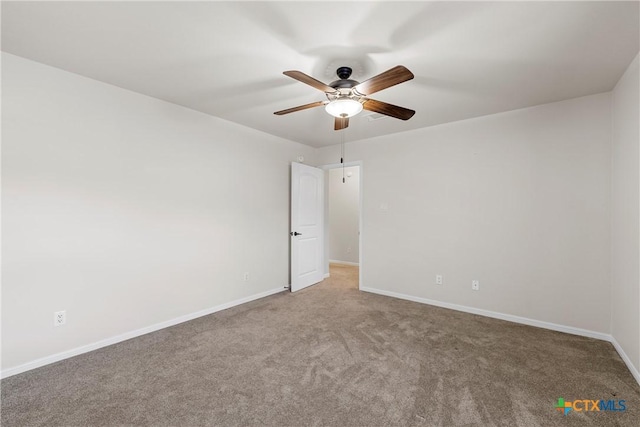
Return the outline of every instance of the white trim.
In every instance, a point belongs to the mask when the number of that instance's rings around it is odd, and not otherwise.
[[[353,266],[359,266],[359,263],[346,261],[334,260],[329,260],[330,265],[331,264],[335,264]]]
[[[34,360],[21,365],[0,371],[0,378],[5,378],[40,367],[82,354],[140,336],[166,328],[185,322],[223,310],[285,291],[284,286],[257,294],[226,303],[182,316],[146,327],[105,339],[69,350]]]
[[[325,273],[324,276],[324,278],[329,278],[330,277],[330,273]]]
[[[588,337],[606,341],[610,341],[611,336],[605,333],[567,326],[528,318],[481,309],[449,303],[418,297],[382,290],[367,287],[360,290],[368,292],[397,298],[459,311],[518,323],[566,333]]]
[[[632,364],[631,360],[617,341],[612,335],[609,340],[619,354],[622,359],[625,363],[639,385],[640,383],[640,373],[638,369]]]

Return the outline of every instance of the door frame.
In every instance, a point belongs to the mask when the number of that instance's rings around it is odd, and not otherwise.
[[[363,231],[363,194],[364,182],[363,161],[358,161],[344,162],[345,167],[359,166],[359,225],[359,237],[358,241],[359,249],[359,278],[358,289],[360,290],[364,287],[363,282],[363,247],[362,243]],[[329,173],[325,173],[325,180],[324,193],[325,198],[324,227],[325,238],[324,239],[324,254],[325,278],[329,277],[329,258],[328,254],[329,248],[328,242],[329,224],[328,225],[329,217]],[[342,168],[343,164],[338,163],[319,166],[319,168],[327,171],[334,169]]]

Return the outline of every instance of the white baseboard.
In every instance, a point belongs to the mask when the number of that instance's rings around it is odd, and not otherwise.
[[[615,338],[609,334],[542,321],[481,309],[449,303],[418,297],[398,293],[389,291],[366,287],[361,287],[360,290],[372,293],[401,299],[459,311],[512,322],[567,333],[601,340],[611,342],[637,382],[640,386],[640,373],[631,361]]]
[[[243,298],[179,317],[102,340],[86,345],[62,352],[31,361],[21,365],[0,371],[0,378],[5,378],[40,367],[101,348],[169,327],[204,316],[281,292],[285,291],[285,287],[281,287]]]
[[[359,263],[356,263],[347,261],[333,260],[329,260],[330,265],[331,264],[335,264],[353,266],[359,266]]]
[[[611,336],[609,341],[611,342],[618,353],[627,366],[638,383],[640,385],[640,373],[638,369],[632,364],[631,360],[628,356],[624,351],[621,346],[613,336]]]
[[[444,302],[382,290],[365,287],[360,290],[368,292],[397,298],[459,311],[518,323],[571,334],[610,341],[610,335],[604,333],[578,328],[547,322],[497,312]]]
[[[325,273],[324,276],[324,278],[329,278],[330,277],[330,273]]]

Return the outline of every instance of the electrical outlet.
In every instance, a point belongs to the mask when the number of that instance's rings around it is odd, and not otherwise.
[[[436,275],[435,282],[438,285],[442,285],[443,283],[443,276],[441,275]]]
[[[478,291],[480,288],[479,281],[477,280],[473,280],[472,283],[472,290]]]
[[[66,311],[57,311],[59,312],[54,312],[54,326],[61,326],[65,324],[66,324]]]
[[[243,281],[245,281],[245,282],[249,280],[249,272],[245,272],[243,276]]]
[[[346,253],[350,254],[352,251],[351,247],[347,247],[346,252]]]

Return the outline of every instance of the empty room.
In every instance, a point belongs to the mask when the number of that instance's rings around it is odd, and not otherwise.
[[[639,1],[433,1],[315,2],[299,1],[1,1],[1,232],[1,426],[634,426],[640,425],[640,5]]]

